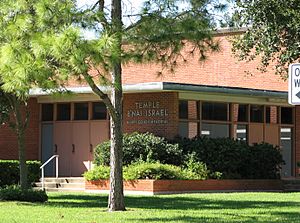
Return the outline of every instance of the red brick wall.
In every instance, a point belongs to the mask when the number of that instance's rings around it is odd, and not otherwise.
[[[296,165],[298,161],[299,163],[300,161],[300,106],[296,106],[295,109],[295,142],[294,140],[295,144],[295,155]],[[298,172],[297,170],[296,175]]]
[[[165,93],[147,93],[129,94],[125,94],[124,99],[124,132],[132,132],[136,131],[143,132],[151,132],[158,136],[162,136],[168,138],[172,138],[178,134],[178,93],[172,92],[167,92]],[[152,117],[152,110],[157,114]],[[139,111],[139,114],[135,113]],[[149,103],[151,104],[146,104],[144,103]]]
[[[39,157],[39,106],[36,99],[33,98],[29,100],[30,116],[30,120],[29,125],[26,131],[25,141],[26,145],[26,154],[27,160],[37,160]],[[5,125],[1,125],[0,128],[0,159],[18,159],[18,155],[17,140],[16,136],[12,129]]]

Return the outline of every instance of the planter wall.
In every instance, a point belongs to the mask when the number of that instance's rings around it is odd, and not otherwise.
[[[283,190],[283,184],[281,180],[134,180],[130,181],[124,181],[124,190],[127,192],[132,192],[152,194],[157,194],[180,193],[189,192],[212,191],[276,191]],[[97,181],[85,181],[85,190],[96,190],[105,191],[109,190],[109,180],[101,180]]]

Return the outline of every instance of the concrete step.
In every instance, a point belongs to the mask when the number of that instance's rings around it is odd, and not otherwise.
[[[53,177],[46,177],[48,178],[44,178],[44,182],[61,183],[84,183],[84,178],[82,177],[61,177],[57,178]]]
[[[48,188],[83,188],[85,187],[85,183],[59,183],[45,182],[44,186]],[[34,184],[38,187],[42,187],[42,183],[40,182],[38,182]]]
[[[46,177],[48,178],[44,178],[44,189],[47,191],[52,191],[63,192],[61,191],[70,192],[80,192],[85,190],[85,186],[84,179],[83,177],[68,177],[54,178],[50,178]],[[42,189],[42,182],[36,182],[35,185],[35,189],[37,190]]]

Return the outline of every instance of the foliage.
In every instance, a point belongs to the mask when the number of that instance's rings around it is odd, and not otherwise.
[[[0,188],[9,185],[19,184],[19,161],[15,160],[0,160]],[[28,182],[31,183],[35,182],[39,180],[40,172],[40,168],[41,164],[40,161],[28,161],[26,162],[28,169]]]
[[[242,35],[236,37],[233,46],[234,52],[238,55],[240,59],[247,60],[251,60],[257,57],[261,59],[261,64],[263,69],[270,65],[276,64],[276,73],[280,74],[282,77],[287,78],[287,70],[290,63],[299,62],[300,54],[299,47],[300,37],[299,33],[300,33],[299,23],[300,19],[300,1],[298,0],[287,1],[283,0],[258,0],[254,1],[242,0],[235,1],[237,6],[234,17],[235,17],[237,27],[247,27],[246,32]]]
[[[182,161],[182,152],[179,148],[177,144],[171,144],[167,142],[164,138],[156,136],[151,133],[139,133],[135,132],[133,133],[124,135],[123,140],[123,164],[128,165],[134,162],[141,161],[147,161],[149,162],[154,161],[158,161],[162,163],[172,164],[176,165],[180,165]],[[95,150],[95,158],[94,163],[97,165],[109,165],[110,153],[110,142],[106,141],[98,145]]]
[[[101,165],[99,166],[94,166],[94,168],[93,169],[86,172],[84,174],[85,179],[89,181],[98,180],[100,180],[109,179],[110,173],[110,167],[108,166]]]
[[[37,202],[46,202],[48,199],[48,197],[45,191],[40,190],[36,190],[30,189],[22,190],[20,186],[17,186],[13,185],[2,189],[0,189],[0,200],[5,201],[18,201]]]
[[[227,138],[219,138],[215,139],[204,137],[197,137],[192,139],[178,139],[174,140],[179,144],[183,151],[183,154],[192,154],[195,161],[204,162],[211,171],[222,173],[222,178],[237,179],[270,179],[279,177],[279,166],[283,163],[282,156],[278,148],[266,143],[256,144],[249,146],[247,143]]]
[[[220,173],[211,173],[207,168],[206,164],[199,162],[194,162],[190,159],[189,162],[183,167],[168,164],[164,164],[157,162],[145,162],[141,161],[129,165],[124,168],[124,180],[150,179],[154,179],[158,180],[167,179],[174,179],[181,180],[179,179],[192,180],[204,180],[209,178],[220,179]],[[95,180],[109,179],[109,173],[110,169],[109,166],[95,166],[92,170],[85,172],[84,175],[85,179],[90,181]]]
[[[124,168],[124,179],[127,180],[148,179],[153,179],[157,180],[166,179],[177,179],[177,180],[181,179],[185,179],[185,176],[181,168],[173,165],[157,163],[153,163],[139,162],[140,163],[132,164]]]

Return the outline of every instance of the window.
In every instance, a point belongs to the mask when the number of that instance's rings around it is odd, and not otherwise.
[[[238,107],[238,122],[248,122],[248,105],[243,104],[239,104]]]
[[[224,103],[215,103],[205,102],[203,103],[202,104],[202,119],[205,120],[212,120],[223,121],[227,121],[228,119],[228,105]]]
[[[42,104],[42,121],[53,121],[53,106],[54,108],[53,104]]]
[[[268,105],[266,108],[266,123],[271,123],[271,109]]]
[[[182,119],[188,119],[188,101],[179,101],[179,118]]]
[[[74,120],[88,120],[88,103],[75,103],[74,106]]]
[[[202,125],[201,134],[202,136],[206,136],[210,138],[216,138],[225,137],[229,137],[229,125],[227,124],[219,124],[203,123]]]
[[[92,119],[95,120],[106,120],[107,118],[107,110],[105,104],[102,102],[94,102],[92,105]]]
[[[179,125],[179,134],[181,137],[188,138],[193,138],[197,136],[198,136],[199,128],[198,122],[180,122]]]
[[[263,116],[264,118],[264,106],[256,105],[251,105],[250,108],[250,121],[252,122],[263,123],[264,121]]]
[[[281,107],[281,124],[293,124],[293,108],[285,107]]]
[[[71,108],[70,103],[66,103],[62,104],[57,104],[57,120],[59,121],[70,120],[70,114]]]

